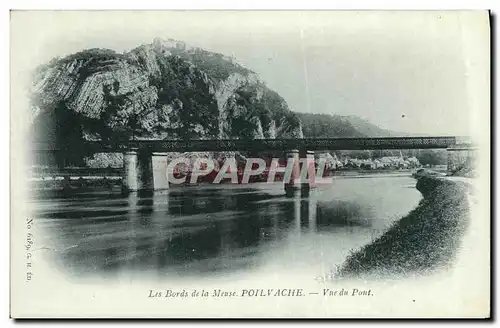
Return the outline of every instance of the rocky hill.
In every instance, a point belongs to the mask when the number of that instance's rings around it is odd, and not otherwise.
[[[71,147],[77,146],[80,140],[120,140],[134,137],[138,139],[159,138],[171,139],[238,138],[274,138],[303,137],[300,121],[280,96],[262,83],[254,72],[239,65],[231,58],[197,48],[188,47],[183,42],[155,39],[152,44],[143,45],[123,54],[105,49],[90,49],[62,58],[57,58],[37,69],[34,75],[32,88],[33,136],[39,140],[48,140]]]

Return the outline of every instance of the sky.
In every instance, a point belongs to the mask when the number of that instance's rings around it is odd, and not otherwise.
[[[88,48],[109,48],[119,52],[128,51],[141,44],[151,43],[154,37],[180,39],[188,44],[234,57],[241,64],[256,72],[265,83],[280,94],[294,111],[359,116],[383,128],[406,133],[422,133],[436,135],[469,135],[479,108],[484,113],[484,98],[488,96],[476,81],[485,82],[486,74],[482,63],[489,53],[485,40],[489,40],[483,12],[376,12],[372,11],[352,12],[299,12],[215,12],[133,12],[53,12],[42,12],[14,12],[11,16],[11,47],[13,62],[25,73],[56,56],[63,56]]]

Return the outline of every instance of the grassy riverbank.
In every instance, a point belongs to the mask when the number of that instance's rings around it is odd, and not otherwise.
[[[383,277],[412,275],[417,273],[429,273],[452,263],[454,259],[469,220],[469,206],[467,198],[467,187],[464,183],[429,177],[419,177],[416,188],[422,193],[423,198],[416,208],[396,223],[382,236],[360,250],[351,254],[337,271],[335,277],[344,277],[364,275],[374,275]]]

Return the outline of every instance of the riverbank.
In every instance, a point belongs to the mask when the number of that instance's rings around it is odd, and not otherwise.
[[[385,278],[407,276],[430,273],[452,264],[459,249],[462,237],[469,223],[470,212],[468,198],[468,185],[460,181],[455,181],[433,177],[423,176],[418,178],[417,189],[422,193],[423,198],[415,209],[392,226],[388,231],[368,245],[350,255],[334,274],[335,278],[342,278],[358,276],[373,276]]]

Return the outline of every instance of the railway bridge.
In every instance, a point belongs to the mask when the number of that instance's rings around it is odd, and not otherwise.
[[[87,154],[108,152],[117,153],[123,153],[123,186],[125,190],[134,191],[146,189],[159,190],[168,188],[169,184],[167,173],[167,156],[168,152],[239,151],[250,151],[254,152],[267,151],[282,151],[287,154],[288,163],[292,162],[291,179],[285,185],[286,192],[301,189],[308,189],[314,187],[314,151],[326,150],[330,151],[339,150],[380,150],[403,149],[447,149],[451,151],[471,150],[471,146],[458,142],[459,137],[437,136],[435,137],[394,137],[360,138],[279,139],[227,140],[136,140],[124,142],[104,143],[100,141],[86,141],[77,149],[62,145],[57,147],[42,143],[33,143],[32,152],[37,153],[83,153]],[[299,180],[301,158],[309,168],[312,162],[313,168],[306,170],[310,178],[306,181]]]

